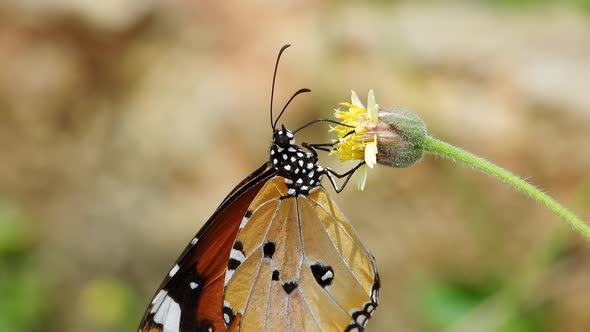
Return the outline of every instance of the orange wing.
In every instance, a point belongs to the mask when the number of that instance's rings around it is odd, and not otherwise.
[[[139,332],[217,331],[226,330],[222,318],[224,277],[231,249],[243,218],[248,208],[266,182],[274,175],[274,171],[265,164],[243,181],[227,196],[219,207],[186,248],[161,285],[147,309],[139,327]]]

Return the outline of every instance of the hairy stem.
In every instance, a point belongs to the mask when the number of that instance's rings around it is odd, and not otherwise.
[[[570,211],[561,205],[551,197],[523,179],[496,165],[484,159],[466,151],[430,136],[426,136],[425,140],[420,144],[423,150],[455,161],[459,161],[476,169],[488,175],[495,177],[516,189],[546,207],[565,221],[576,231],[583,235],[588,240],[590,240],[590,227],[586,224]]]

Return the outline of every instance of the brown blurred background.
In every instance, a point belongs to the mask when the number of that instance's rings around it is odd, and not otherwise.
[[[270,135],[268,112],[271,76],[277,50],[285,43],[293,43],[282,60],[276,92],[278,109],[297,88],[310,87],[314,93],[297,98],[283,120],[290,129],[317,117],[329,117],[339,102],[348,99],[351,87],[364,96],[372,87],[380,104],[410,107],[425,119],[433,135],[491,159],[540,186],[587,221],[590,217],[590,1],[381,1],[370,4],[358,1],[238,1],[2,0],[0,10],[0,332],[71,331],[134,331],[148,301],[173,261],[229,190],[266,159]],[[554,216],[506,186],[455,163],[430,156],[409,169],[379,169],[371,173],[364,193],[351,187],[336,198],[378,260],[383,286],[380,307],[368,328],[373,331],[494,331],[499,332],[590,331],[590,246]],[[320,124],[305,133],[304,140],[328,140],[327,132]]]

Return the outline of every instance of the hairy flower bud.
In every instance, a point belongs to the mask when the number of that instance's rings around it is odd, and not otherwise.
[[[387,166],[401,168],[411,166],[421,159],[423,152],[421,145],[427,135],[426,126],[420,117],[415,113],[404,108],[392,107],[381,107],[378,114],[379,122],[377,126],[372,130],[377,136],[377,163]]]

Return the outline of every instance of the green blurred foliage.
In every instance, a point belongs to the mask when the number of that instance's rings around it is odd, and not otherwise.
[[[450,280],[439,280],[425,287],[420,301],[422,320],[428,324],[431,331],[444,331],[458,322],[469,318],[475,311],[480,309],[491,298],[501,293],[503,288],[501,283],[497,281],[487,281],[476,284],[469,284],[459,280],[448,279]],[[550,314],[548,308],[541,306],[533,308],[526,308],[517,303],[506,303],[502,305],[502,310],[513,308],[506,315],[507,319],[490,331],[497,332],[540,332],[547,331],[548,321]]]
[[[0,203],[0,327],[0,331],[21,332],[38,331],[42,330],[44,314],[46,313],[47,293],[43,283],[44,276],[38,267],[38,262],[34,252],[34,236],[31,225],[17,208],[7,203]]]
[[[132,331],[137,328],[137,324],[141,318],[141,314],[144,304],[138,298],[135,292],[133,292],[129,284],[117,279],[108,278],[95,279],[90,281],[84,286],[80,295],[80,310],[86,320],[90,322],[92,326],[96,326],[107,331]]]
[[[421,297],[421,309],[424,321],[428,322],[434,330],[440,330],[445,328],[464,317],[486,299],[499,289],[497,282],[493,282],[483,283],[479,285],[470,285],[457,281],[447,281],[441,280],[434,282],[430,285],[425,286],[425,290]]]
[[[46,273],[40,266],[37,252],[38,240],[31,223],[17,207],[4,202],[0,206],[0,295],[0,332],[24,332],[45,331],[48,323],[48,318],[50,298]],[[88,323],[99,331],[131,331],[136,328],[142,312],[144,304],[138,297],[136,292],[129,284],[115,278],[106,277],[90,280],[83,287],[80,292],[78,305],[70,310],[77,310],[81,316],[82,326]],[[57,320],[53,324],[61,324],[61,320]]]

